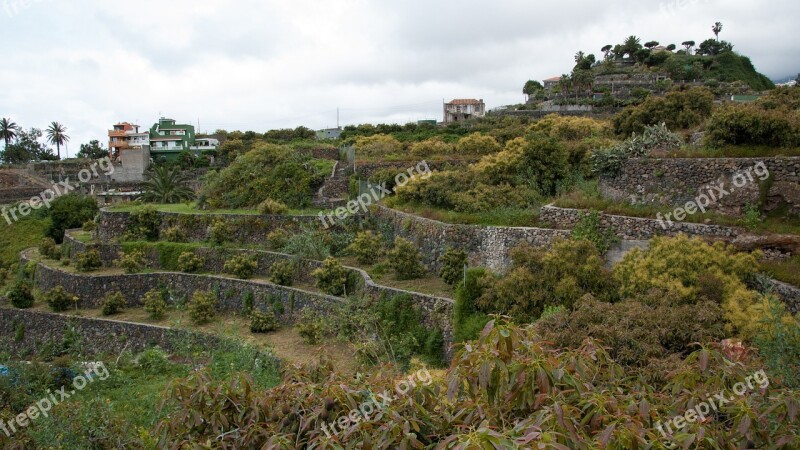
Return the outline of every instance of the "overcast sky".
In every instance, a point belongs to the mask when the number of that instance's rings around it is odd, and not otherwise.
[[[375,0],[138,0],[131,2],[75,0],[0,0],[0,34],[4,46],[0,71],[0,114],[23,126],[44,128],[55,119],[68,127],[71,136],[70,155],[91,138],[106,141],[107,128],[118,121],[133,121],[148,127],[161,115],[200,125],[200,132],[221,129],[264,130],[302,125],[317,128],[336,126],[336,107],[341,108],[341,125],[368,122],[405,122],[428,118],[441,120],[442,99],[483,98],[489,108],[522,102],[521,88],[527,79],[542,79],[571,71],[575,51],[600,54],[600,46],[618,43],[631,34],[666,44],[713,37],[710,28],[716,20],[725,24],[720,38],[733,42],[737,51],[750,56],[757,69],[774,79],[800,72],[800,45],[796,40],[800,14],[800,1],[693,0],[651,1],[415,0],[391,1]]]

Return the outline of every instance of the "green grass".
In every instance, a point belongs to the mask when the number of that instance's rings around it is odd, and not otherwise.
[[[1,225],[4,229],[0,234],[0,266],[6,267],[19,262],[19,253],[24,249],[37,246],[41,240],[45,235],[45,231],[49,223],[49,219],[33,217],[33,215],[11,224],[4,223]]]
[[[195,203],[165,204],[145,204],[132,202],[130,203],[123,203],[109,207],[109,210],[119,212],[134,212],[139,211],[148,206],[152,206],[157,210],[161,212],[184,214],[222,214],[245,215],[259,215],[258,211],[254,209],[241,208],[235,209],[208,209],[202,210],[197,208]],[[297,216],[304,215],[316,215],[324,210],[313,208],[301,209],[289,210],[288,215],[293,215]]]
[[[456,224],[514,227],[537,227],[542,225],[539,221],[539,207],[521,208],[503,208],[490,211],[471,213],[459,212],[432,207],[409,204],[399,205],[390,204],[392,208],[422,217],[447,223]]]
[[[777,280],[781,281],[800,287],[800,255],[793,255],[790,259],[781,261],[766,261],[761,264],[762,270]]]
[[[689,146],[685,146],[680,149],[670,152],[668,156],[674,158],[748,158],[771,157],[781,156],[785,157],[800,156],[800,147],[793,147],[787,148],[767,146],[749,146],[745,145],[739,146],[728,145],[720,148],[713,148],[703,147],[697,148]]]

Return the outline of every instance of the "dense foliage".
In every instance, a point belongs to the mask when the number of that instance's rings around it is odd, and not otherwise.
[[[50,222],[45,234],[59,243],[62,242],[65,230],[79,228],[88,220],[92,220],[99,210],[96,202],[93,198],[76,194],[69,194],[57,198],[52,201],[49,211]]]

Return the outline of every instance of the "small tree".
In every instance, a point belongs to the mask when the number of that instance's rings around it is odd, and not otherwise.
[[[125,298],[121,292],[117,291],[117,292],[110,293],[103,299],[101,303],[103,316],[108,316],[112,315],[117,314],[123,310],[127,306],[127,302]]]
[[[26,280],[18,280],[14,285],[7,295],[9,300],[14,307],[21,309],[26,309],[33,306],[34,300],[31,284]]]
[[[99,252],[95,249],[90,249],[78,255],[76,259],[76,268],[81,272],[90,272],[100,268],[102,264]]]
[[[268,333],[277,330],[278,326],[274,312],[270,311],[266,312],[262,312],[254,309],[250,315],[251,322],[250,323],[250,331],[253,333]]]
[[[715,36],[717,41],[719,41],[719,35],[721,32],[723,28],[723,24],[720,22],[716,22],[712,27],[712,32],[713,32]]]
[[[67,311],[71,306],[77,302],[78,298],[70,294],[61,286],[57,286],[44,294],[44,300],[54,312],[60,312]]]
[[[148,313],[150,318],[154,320],[159,320],[163,318],[167,307],[167,303],[162,291],[155,289],[150,291],[145,294],[143,302],[144,306],[144,310]]]
[[[236,255],[226,262],[223,269],[225,272],[230,273],[241,279],[248,279],[252,277],[258,265],[257,262],[253,256],[240,255]]]
[[[258,209],[259,214],[266,215],[282,215],[288,213],[288,207],[284,204],[278,201],[270,199],[266,199],[266,200],[259,204]]]
[[[383,250],[380,238],[371,231],[365,231],[357,234],[351,245],[347,247],[347,252],[355,256],[359,263],[364,264],[373,264],[381,255]]]
[[[397,279],[402,280],[407,280],[419,278],[425,275],[426,270],[421,261],[421,256],[418,248],[411,242],[401,237],[397,237],[395,241],[394,247],[388,254],[390,267],[395,271]]]
[[[452,248],[448,248],[447,250],[438,260],[441,265],[439,275],[446,283],[452,286],[456,285],[463,277],[464,273],[464,267],[467,262],[467,254],[462,250]]]
[[[213,292],[203,291],[195,291],[188,306],[190,317],[195,324],[204,324],[213,320],[216,315],[216,311],[215,309],[217,301],[216,297]]]
[[[190,251],[179,254],[178,262],[178,269],[183,272],[188,273],[198,273],[202,271],[205,266],[205,259],[201,257]]]
[[[270,268],[270,281],[281,286],[292,286],[296,270],[294,261],[288,260],[281,260],[274,262]]]
[[[142,271],[146,266],[146,259],[143,251],[139,250],[135,250],[124,254],[117,260],[117,264],[119,267],[124,269],[127,274],[133,274]]]
[[[348,272],[336,258],[332,257],[328,257],[323,263],[321,267],[313,271],[312,275],[316,280],[316,286],[324,292],[328,294],[338,296],[346,293],[346,287],[348,279]]]

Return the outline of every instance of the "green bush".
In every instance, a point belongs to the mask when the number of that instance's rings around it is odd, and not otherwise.
[[[136,362],[146,373],[160,375],[167,371],[170,365],[168,355],[162,350],[158,348],[151,348],[144,351],[137,356]]]
[[[188,273],[199,273],[204,269],[205,265],[205,259],[197,255],[193,252],[182,252],[178,258],[178,269],[183,272]]]
[[[311,345],[316,345],[321,342],[323,335],[323,324],[321,318],[317,312],[306,308],[302,313],[300,318],[295,325],[298,333],[306,344]]]
[[[287,206],[281,202],[270,199],[266,199],[258,205],[258,210],[259,214],[266,215],[281,215],[286,214],[289,210]]]
[[[358,233],[352,243],[347,248],[347,253],[355,256],[359,263],[364,264],[373,264],[379,259],[383,250],[380,238],[370,231],[367,231]]]
[[[87,221],[93,219],[99,210],[97,203],[93,198],[77,194],[68,194],[56,198],[51,204],[48,214],[50,218],[50,222],[44,234],[53,239],[58,243],[62,242],[65,230],[79,228]]]
[[[61,260],[61,252],[54,239],[48,237],[44,237],[40,242],[38,248],[40,255],[46,258],[56,260]]]
[[[253,333],[266,333],[274,331],[278,329],[278,326],[275,315],[272,311],[264,312],[257,310],[253,310],[250,315],[250,331]]]
[[[316,285],[319,289],[328,294],[338,296],[346,293],[348,278],[348,272],[336,258],[328,257],[323,263],[321,267],[313,271],[311,275],[316,279]]]
[[[610,249],[612,245],[620,240],[613,231],[607,228],[603,228],[600,222],[600,214],[596,211],[592,211],[588,214],[583,216],[573,229],[572,234],[572,238],[578,240],[586,240],[594,244],[600,254],[603,255]]]
[[[187,234],[181,226],[176,225],[168,228],[163,231],[162,235],[162,239],[169,242],[180,243],[184,243],[188,241]]]
[[[734,145],[759,145],[781,147],[787,147],[800,145],[800,120],[795,112],[783,108],[768,110],[761,109],[759,104],[750,104],[746,105],[731,105],[717,110],[709,121],[707,127],[706,141],[709,145],[719,147],[729,144]]]
[[[86,251],[80,254],[76,258],[76,268],[81,272],[90,272],[100,268],[102,265],[99,252],[97,249],[87,249]]]
[[[127,274],[132,274],[140,272],[146,267],[146,259],[144,253],[140,250],[133,250],[120,256],[116,263],[117,266],[124,269]]]
[[[427,271],[421,261],[421,256],[418,248],[411,242],[401,237],[397,237],[394,244],[394,248],[388,252],[388,259],[390,266],[394,271],[398,280],[409,280],[423,277]]]
[[[296,270],[295,263],[291,260],[279,260],[272,264],[270,268],[270,281],[281,286],[292,286]]]
[[[324,260],[331,255],[331,248],[328,234],[317,230],[304,230],[299,233],[292,235],[288,240],[282,251],[299,257],[305,259],[320,261]]]
[[[26,280],[18,280],[7,294],[10,303],[15,307],[21,309],[26,309],[32,307],[34,302],[34,297],[32,293],[32,286],[30,282]]]
[[[781,384],[795,389],[800,387],[800,321],[797,316],[793,317],[786,314],[786,307],[781,301],[773,296],[769,296],[769,309],[762,322],[761,327],[754,341],[758,347],[760,356],[766,361],[771,373],[779,376]]]
[[[254,294],[249,291],[244,294],[243,299],[243,312],[248,315],[253,311],[254,305]]]
[[[492,136],[483,135],[480,133],[475,133],[464,137],[459,140],[455,147],[455,151],[460,154],[482,155],[500,152],[502,148],[500,144]]]
[[[209,242],[216,245],[221,245],[228,241],[232,234],[232,230],[230,225],[224,219],[218,218],[209,226]]]
[[[84,222],[82,226],[82,230],[85,232],[91,232],[95,230],[96,228],[96,222],[93,220],[88,220]]]
[[[131,213],[128,225],[128,235],[126,240],[139,240],[143,239],[149,241],[154,241],[158,240],[162,219],[160,213],[152,206],[148,205]]]
[[[466,274],[465,283],[459,284],[455,292],[454,298],[455,302],[454,309],[454,339],[458,342],[462,342],[476,339],[482,330],[490,320],[489,316],[479,310],[476,304],[477,300],[483,295],[483,290],[480,281],[490,273],[485,268],[473,268],[467,270]]]
[[[664,97],[650,96],[640,105],[627,108],[615,116],[613,120],[615,131],[618,135],[629,136],[634,133],[642,133],[646,126],[664,123],[669,129],[687,129],[700,124],[712,114],[714,95],[706,88],[699,88],[693,87],[687,89],[679,88],[672,91]]]
[[[464,276],[464,267],[467,263],[467,254],[462,250],[452,248],[448,248],[444,254],[440,257],[438,261],[441,265],[439,276],[449,285],[454,286],[460,281],[462,281]]]
[[[117,291],[117,292],[110,293],[105,296],[101,303],[102,311],[102,316],[108,316],[112,315],[117,314],[123,310],[127,306],[127,302],[124,296],[121,292]]]
[[[444,346],[441,329],[426,325],[419,310],[414,304],[412,297],[408,294],[395,296],[387,301],[379,302],[377,309],[383,335],[392,351],[394,359],[404,367],[408,367],[412,356],[419,355],[428,363],[437,366],[442,364]]]
[[[284,229],[279,228],[270,232],[267,236],[267,242],[270,249],[276,251],[282,251],[287,244],[290,236],[290,233]]]
[[[55,312],[61,312],[69,310],[73,306],[77,304],[78,298],[68,293],[63,287],[57,286],[44,294],[43,299],[50,307]]]
[[[148,313],[150,318],[154,320],[159,320],[164,317],[167,307],[167,303],[163,292],[157,289],[153,289],[145,294],[143,301],[144,310]]]
[[[206,291],[195,291],[188,305],[188,309],[190,317],[194,323],[199,325],[207,323],[213,320],[216,315],[216,307],[217,299],[214,293]]]
[[[251,279],[258,265],[254,256],[242,255],[235,255],[225,263],[223,270],[227,273],[233,274],[240,279]]]

